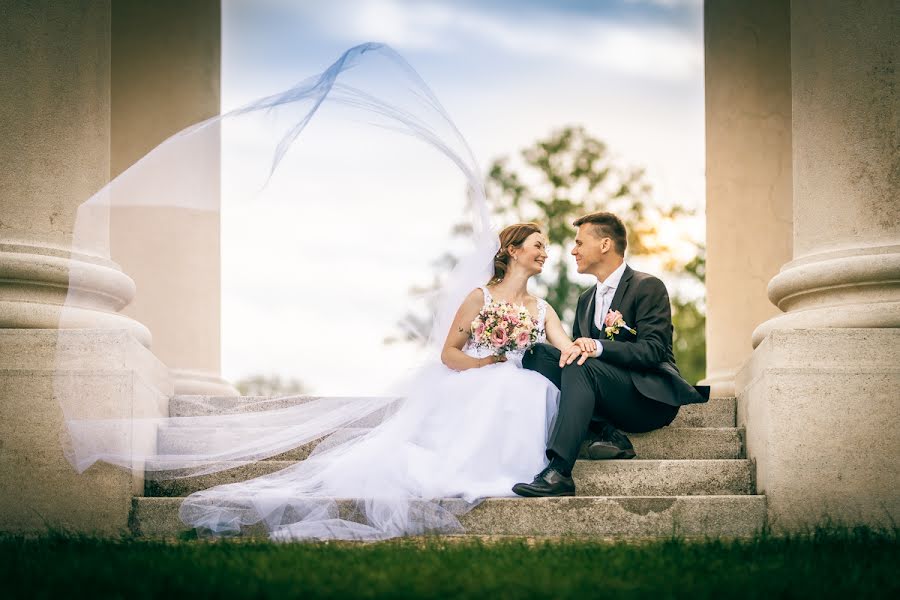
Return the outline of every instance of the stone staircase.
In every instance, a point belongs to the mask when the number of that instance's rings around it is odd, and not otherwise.
[[[676,534],[686,536],[751,536],[765,525],[766,496],[755,494],[754,467],[745,456],[742,429],[736,427],[736,407],[735,398],[712,398],[708,403],[683,406],[674,422],[668,427],[645,434],[630,434],[638,457],[631,460],[594,461],[579,460],[574,469],[577,497],[533,499],[517,498],[490,498],[460,519],[468,534],[541,536],[576,535],[641,538]],[[253,464],[240,464],[218,473],[169,481],[147,482],[144,496],[133,498],[131,525],[136,536],[173,537],[188,529],[177,517],[181,496],[222,483],[244,480],[279,470],[310,455],[314,442]],[[260,398],[222,397],[174,397],[169,405],[171,417],[230,412]],[[159,449],[176,453],[179,448],[223,433],[210,428],[167,427],[158,432]],[[305,401],[302,397],[263,403],[267,410]],[[250,536],[264,533],[258,526],[244,532]]]

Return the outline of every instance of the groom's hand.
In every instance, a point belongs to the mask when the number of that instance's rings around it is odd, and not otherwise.
[[[579,345],[573,343],[569,348],[561,352],[561,356],[559,364],[560,368],[570,364],[578,358],[578,363],[576,364],[582,365],[592,354],[583,351]]]
[[[597,350],[597,341],[590,338],[582,337],[575,340],[573,343],[583,350],[581,351],[586,353],[590,356],[594,356]]]

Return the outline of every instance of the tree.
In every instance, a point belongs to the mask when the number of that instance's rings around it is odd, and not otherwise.
[[[676,292],[671,295],[673,330],[673,352],[682,375],[688,381],[694,383],[705,378],[706,371],[705,316],[705,308],[700,302],[684,299]],[[705,246],[698,246],[698,255],[684,266],[684,271],[705,285]]]

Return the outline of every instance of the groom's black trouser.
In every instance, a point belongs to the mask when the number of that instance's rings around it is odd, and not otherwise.
[[[646,432],[668,425],[677,415],[679,407],[656,401],[641,394],[634,385],[628,370],[596,358],[588,358],[582,366],[576,362],[559,368],[560,350],[547,344],[538,344],[523,358],[523,366],[542,374],[555,384],[561,391],[559,410],[549,440],[547,450],[548,457],[553,459],[551,452],[573,466],[582,442],[590,429],[599,432],[606,422],[626,432]]]

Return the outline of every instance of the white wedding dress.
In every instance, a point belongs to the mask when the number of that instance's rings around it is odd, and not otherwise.
[[[375,427],[339,431],[320,443],[309,458],[284,470],[248,481],[218,486],[189,495],[180,507],[181,520],[202,532],[233,532],[253,523],[263,522],[273,540],[326,539],[383,539],[395,536],[463,531],[456,516],[472,508],[486,497],[513,496],[512,485],[529,480],[548,464],[545,454],[547,436],[558,408],[559,390],[539,373],[521,368],[525,350],[507,353],[508,361],[458,372],[439,364],[424,367],[411,378],[395,411]],[[546,302],[538,300],[539,343],[545,341]],[[475,348],[470,337],[463,350],[469,357],[489,356],[491,350]],[[483,287],[486,305],[492,300],[489,291]]]

